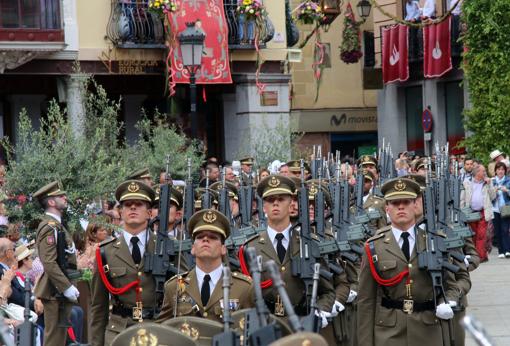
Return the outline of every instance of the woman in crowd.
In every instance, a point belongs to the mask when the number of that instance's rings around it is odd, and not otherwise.
[[[494,217],[493,221],[494,229],[494,234],[497,240],[499,257],[500,258],[510,257],[510,237],[509,233],[510,223],[510,218],[506,217],[502,217],[502,209],[506,206],[510,206],[510,179],[506,174],[506,165],[502,161],[495,164],[495,170],[496,176],[492,178],[492,182],[497,192],[496,197],[493,201],[493,205]]]

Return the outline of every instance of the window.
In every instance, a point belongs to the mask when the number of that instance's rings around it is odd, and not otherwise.
[[[423,152],[424,148],[424,137],[422,125],[423,99],[422,90],[422,86],[417,86],[413,87],[409,87],[405,89],[405,99],[407,131],[407,149],[411,151]]]
[[[9,29],[15,28],[22,29],[61,29],[60,16],[60,0],[0,0],[0,28]]]
[[[463,124],[463,118],[462,113],[464,106],[464,94],[459,80],[454,82],[449,82],[444,84],[445,96],[445,100],[447,123],[447,135],[449,146],[453,153],[458,153],[463,152],[463,148],[455,148],[458,142],[464,138],[465,134]]]

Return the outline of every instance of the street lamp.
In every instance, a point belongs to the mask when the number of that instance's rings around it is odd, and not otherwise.
[[[359,16],[365,20],[369,17],[371,9],[371,5],[369,1],[367,0],[360,0],[357,5],[357,8]]]
[[[192,138],[197,138],[197,122],[196,99],[196,91],[195,74],[201,66],[202,59],[203,45],[205,38],[205,34],[201,29],[196,27],[196,22],[186,23],[186,29],[179,33],[178,38],[180,45],[183,66],[188,70],[190,77],[190,95],[191,105],[190,109],[191,117],[191,126]]]

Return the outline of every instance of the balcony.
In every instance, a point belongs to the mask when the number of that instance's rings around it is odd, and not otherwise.
[[[165,39],[163,21],[148,10],[148,0],[112,0],[110,16],[107,28],[107,37],[119,48],[140,48],[144,49],[153,48],[165,48]],[[225,14],[229,31],[228,41],[230,49],[255,49],[255,45],[254,24],[247,22],[240,22],[236,12],[237,6],[237,0],[224,0],[224,6]],[[274,32],[274,28],[270,20],[268,19],[262,31],[258,36],[260,48],[264,48],[266,42],[272,39]]]
[[[0,41],[13,43],[13,47],[16,43],[27,42],[36,42],[59,43],[64,43],[64,32],[62,28],[60,4],[60,0],[0,0]]]

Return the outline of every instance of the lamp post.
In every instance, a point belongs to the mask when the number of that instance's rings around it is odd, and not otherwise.
[[[183,66],[188,70],[190,77],[190,96],[191,132],[192,138],[197,138],[197,122],[196,97],[196,83],[195,75],[201,65],[203,48],[203,44],[205,39],[205,34],[201,29],[196,27],[196,22],[186,23],[186,29],[179,33],[178,38],[180,45]]]
[[[369,17],[371,9],[371,5],[369,1],[367,0],[360,0],[357,5],[358,14],[363,20],[364,21]]]

